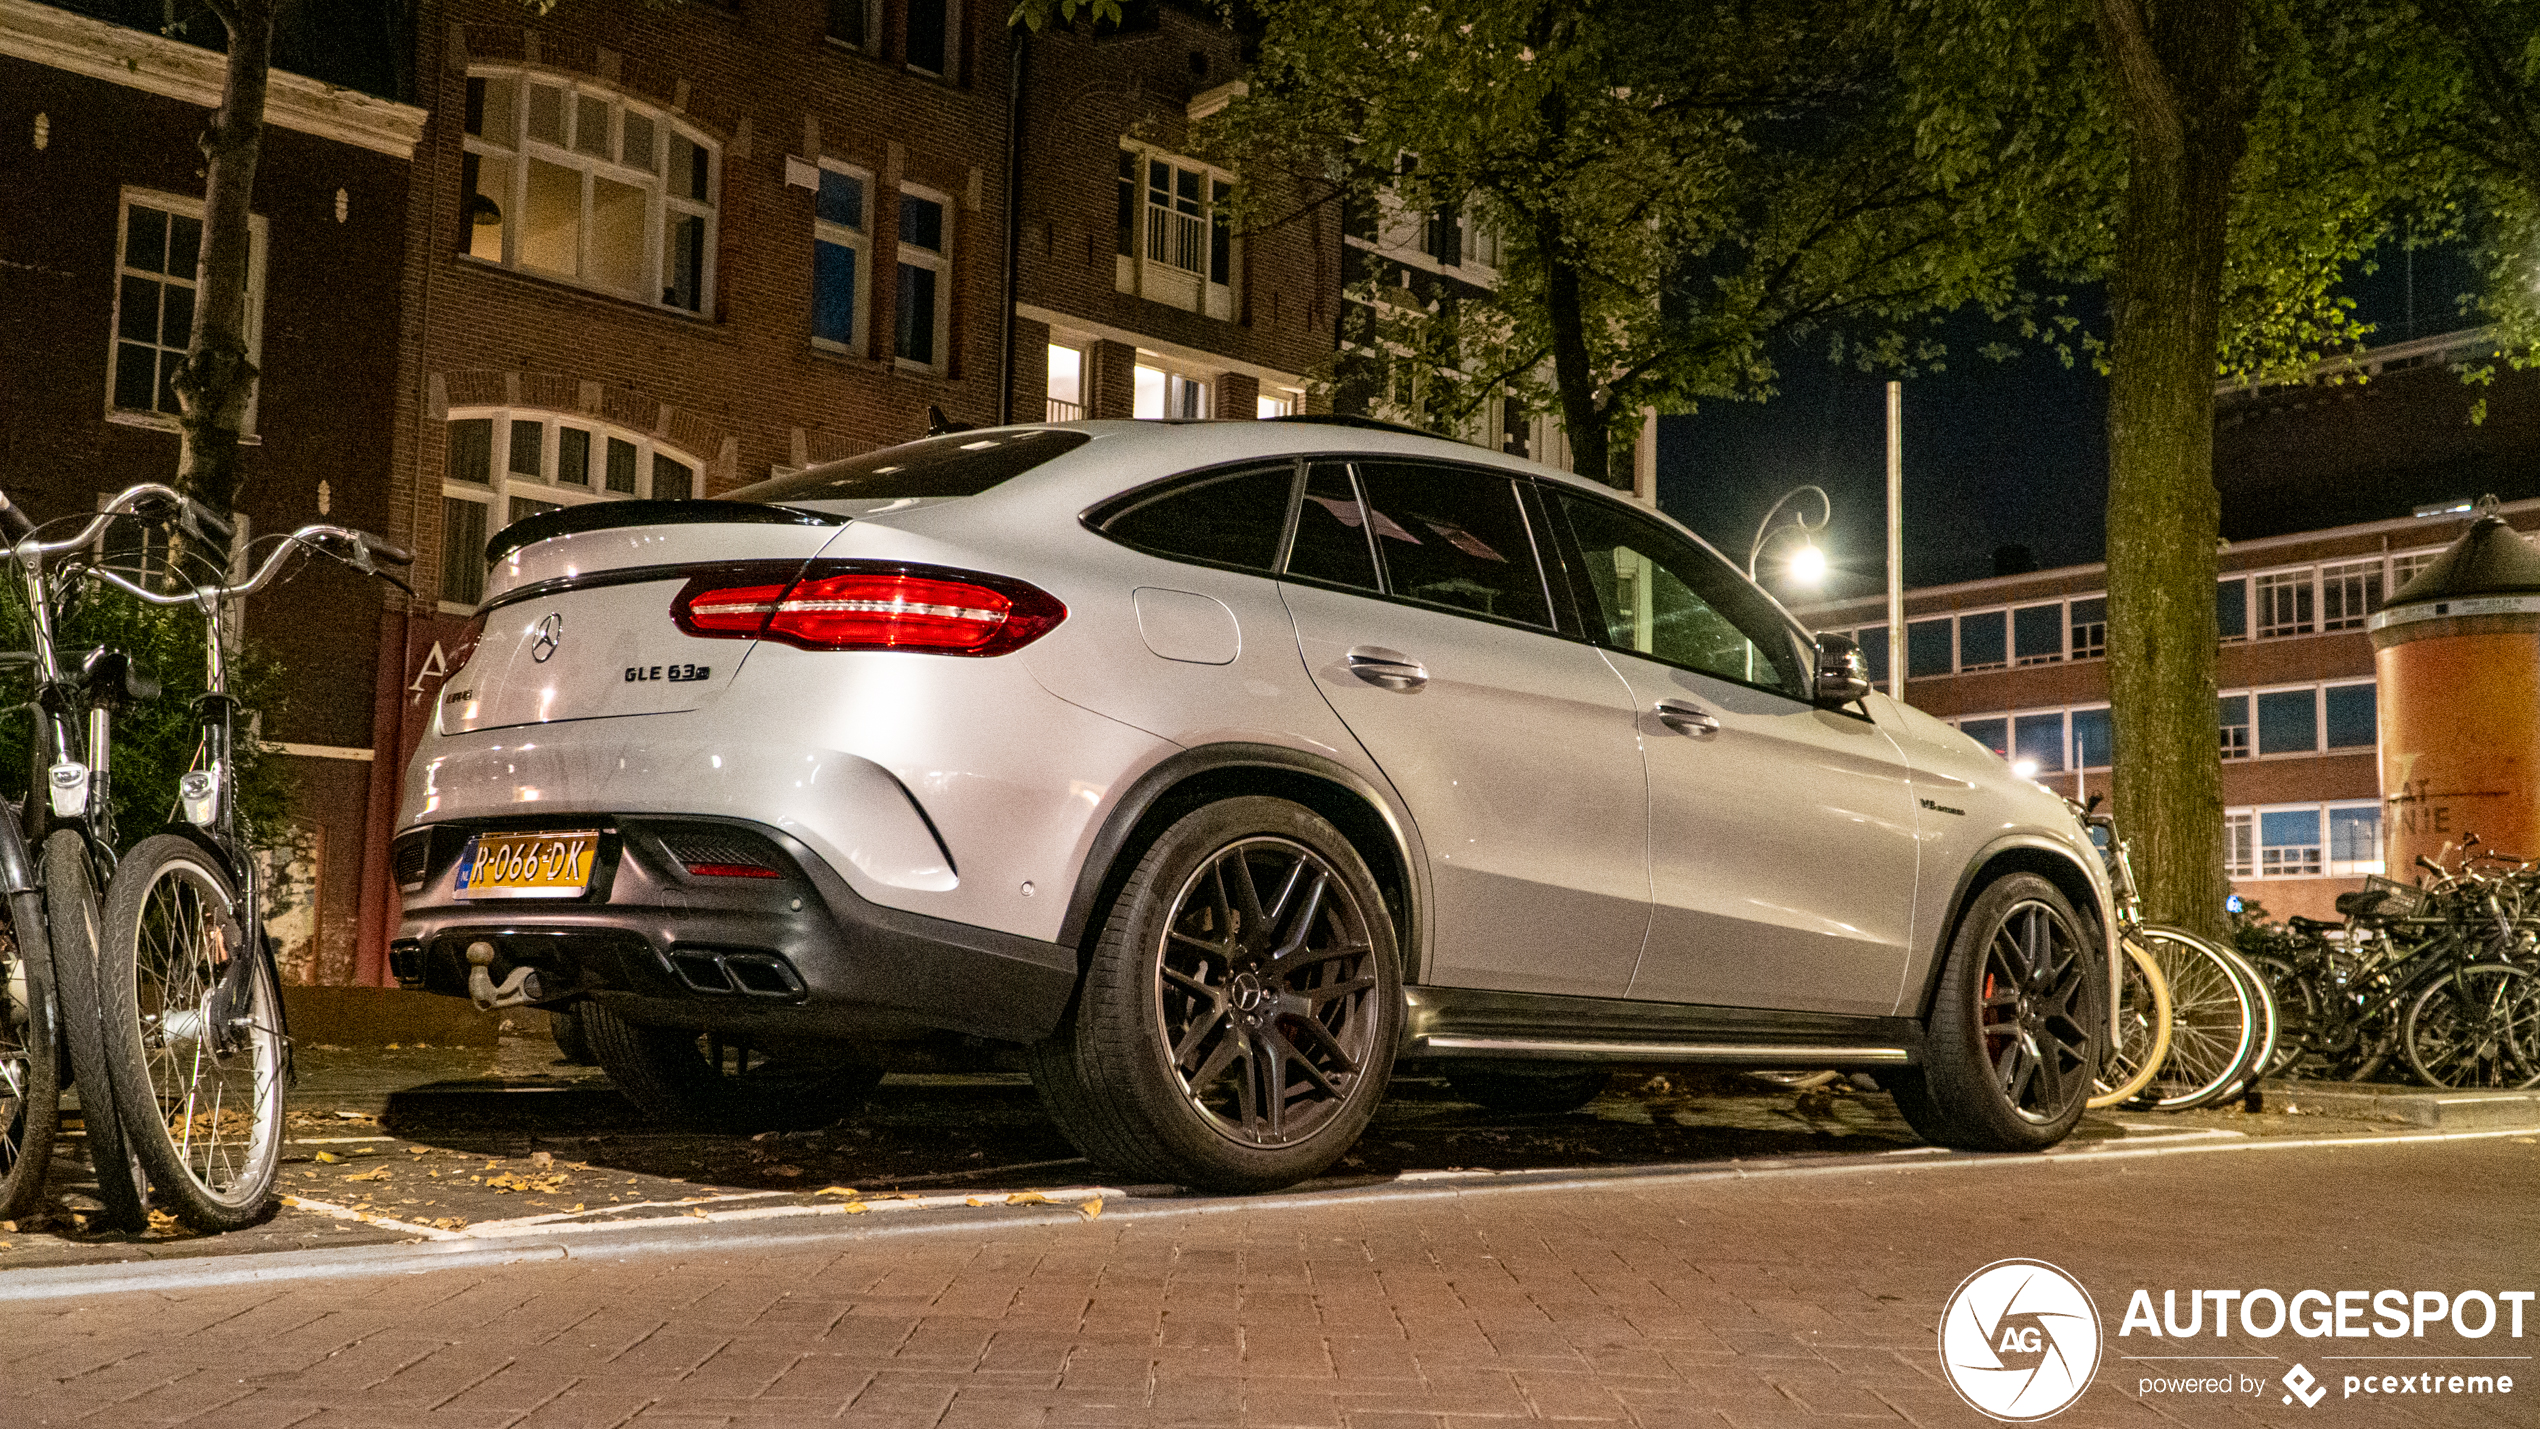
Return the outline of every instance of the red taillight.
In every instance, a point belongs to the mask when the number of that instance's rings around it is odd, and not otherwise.
[[[1004,578],[928,567],[816,563],[788,585],[698,576],[672,605],[673,619],[690,635],[729,638],[762,637],[817,651],[891,650],[987,657],[1017,649],[1040,637],[1065,619],[1065,605],[1033,586]]]

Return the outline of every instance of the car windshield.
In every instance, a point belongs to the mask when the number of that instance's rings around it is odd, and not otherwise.
[[[759,482],[726,493],[722,499],[776,505],[793,505],[822,501],[955,497],[977,495],[1091,440],[1084,432],[1043,429],[954,433],[898,445]]]

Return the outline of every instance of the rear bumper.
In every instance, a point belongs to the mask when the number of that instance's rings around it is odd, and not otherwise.
[[[865,900],[806,845],[773,828],[744,820],[687,816],[568,816],[577,827],[599,827],[600,846],[588,893],[569,899],[461,901],[454,894],[454,870],[470,834],[557,824],[549,817],[451,821],[409,831],[397,840],[395,864],[406,907],[390,960],[401,985],[466,996],[468,945],[482,940],[496,948],[495,981],[519,967],[535,967],[547,1002],[598,997],[635,1021],[788,1037],[888,1039],[945,1031],[1024,1043],[1049,1035],[1073,991],[1077,959],[1061,945],[894,909]],[[693,875],[672,849],[700,839],[751,852],[772,878]]]

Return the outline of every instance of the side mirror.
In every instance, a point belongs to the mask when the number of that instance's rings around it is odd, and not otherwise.
[[[1856,642],[1849,637],[1828,633],[1816,635],[1814,644],[1813,698],[1816,704],[1826,707],[1837,707],[1860,699],[1872,690],[1864,658]]]

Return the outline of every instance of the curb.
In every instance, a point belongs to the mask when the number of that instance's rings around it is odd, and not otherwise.
[[[803,1207],[801,1226],[777,1226],[765,1212],[742,1219],[667,1218],[564,1235],[537,1232],[334,1250],[302,1250],[27,1270],[0,1275],[0,1305],[138,1292],[162,1294],[250,1284],[427,1273],[438,1270],[667,1253],[732,1254],[908,1236],[1087,1225],[1095,1219],[1068,1207],[990,1205],[840,1224],[832,1207]],[[1229,1214],[1329,1209],[1532,1193],[1670,1189],[1710,1182],[1739,1182],[2005,1166],[2043,1167],[2177,1155],[2410,1145],[2540,1136],[2540,1115],[2509,1127],[2298,1138],[2252,1138],[2198,1135],[2035,1155],[1925,1153],[1924,1148],[1849,1157],[1720,1165],[1496,1173],[1435,1173],[1416,1179],[1262,1196],[1105,1199],[1098,1220],[1147,1222]]]
[[[2464,1129],[2526,1125],[2540,1121],[2540,1090],[2481,1091],[2361,1083],[2269,1082],[2260,1088],[2265,1111],[2299,1112],[2394,1122],[2426,1128]]]

